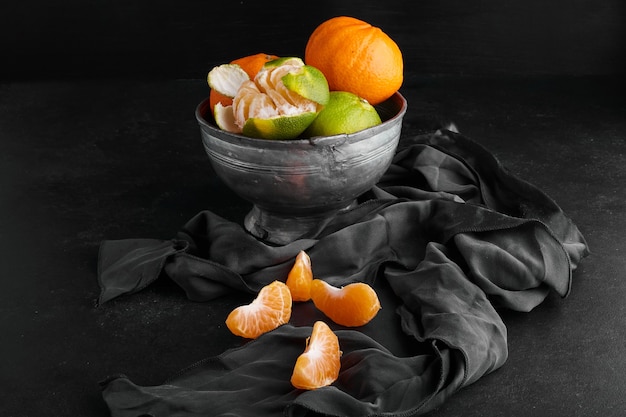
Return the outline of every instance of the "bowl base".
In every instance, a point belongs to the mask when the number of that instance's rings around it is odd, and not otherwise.
[[[339,212],[350,209],[358,203],[355,200],[344,208],[331,210],[326,212],[307,215],[290,215],[282,213],[277,213],[265,210],[255,205],[247,215],[244,220],[244,226],[247,231],[257,238],[271,244],[284,245],[290,243],[322,226],[326,222]]]

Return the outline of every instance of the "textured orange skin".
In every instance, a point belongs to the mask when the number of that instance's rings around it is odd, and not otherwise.
[[[356,18],[340,16],[328,20],[319,25],[310,36],[305,49],[305,63],[319,69],[326,76],[331,91],[349,91],[367,100],[370,104],[375,105],[387,99],[399,89],[403,81],[403,61],[402,54],[397,44],[386,34],[382,30]]]

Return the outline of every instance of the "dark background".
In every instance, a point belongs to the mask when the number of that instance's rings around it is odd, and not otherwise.
[[[453,0],[399,1],[327,1],[302,2],[279,0],[270,1],[144,0],[64,0],[58,1],[24,0],[3,3],[0,9],[1,79],[29,79],[121,77],[160,78],[203,78],[211,66],[245,55],[258,52],[302,56],[307,37],[316,26],[329,17],[345,14],[360,18],[380,27],[396,40],[403,52],[407,68],[417,75],[573,75],[622,74],[625,69],[625,2],[621,0],[537,0],[517,1],[487,0],[475,1]]]
[[[356,16],[384,29],[401,46],[405,61],[405,82],[401,90],[410,104],[403,122],[403,135],[430,132],[442,120],[453,120],[465,135],[483,145],[515,174],[542,189],[560,205],[586,236],[592,253],[575,272],[572,293],[565,301],[553,294],[531,314],[510,312],[503,315],[508,330],[509,356],[506,365],[459,392],[427,417],[623,417],[626,413],[626,313],[626,190],[626,97],[621,90],[626,68],[626,0],[535,0],[321,1],[73,0],[69,1],[15,0],[0,3],[0,416],[5,417],[58,416],[109,417],[97,381],[121,371],[141,385],[157,384],[191,364],[242,343],[223,326],[224,314],[248,298],[226,297],[210,303],[191,303],[170,280],[161,280],[139,293],[96,307],[98,246],[103,239],[170,238],[194,215],[205,209],[239,222],[250,208],[214,176],[202,147],[193,109],[207,96],[206,73],[214,65],[256,52],[302,56],[308,35],[323,20],[341,14]]]

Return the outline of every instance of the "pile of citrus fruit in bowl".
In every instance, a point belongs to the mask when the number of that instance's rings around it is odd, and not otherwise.
[[[403,59],[398,45],[380,29],[354,17],[340,16],[325,21],[312,32],[306,45],[304,57],[280,56],[262,53],[242,57],[215,67],[208,72],[207,81],[210,87],[210,107],[216,124],[220,130],[253,138],[284,140],[354,133],[381,124],[382,120],[375,107],[395,94],[403,83]]]
[[[358,197],[372,188],[390,166],[398,144],[407,103],[398,90],[403,83],[403,59],[398,45],[380,29],[356,18],[339,16],[323,22],[312,31],[306,43],[302,57],[259,53],[245,56],[213,67],[206,75],[211,94],[196,107],[196,118],[200,126],[202,143],[215,173],[235,194],[254,205],[243,222],[246,230],[256,237],[272,244],[285,244],[309,233],[335,214],[354,206]]]

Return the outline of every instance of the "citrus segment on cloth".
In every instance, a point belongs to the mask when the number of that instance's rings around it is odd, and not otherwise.
[[[333,383],[338,377],[341,365],[341,352],[338,339],[334,332],[322,321],[316,321],[313,326],[311,337],[307,338],[305,351],[297,358],[293,371],[291,379],[291,383],[295,388],[307,390],[311,390],[327,386]]]
[[[224,64],[221,72],[214,68],[216,75],[213,79],[217,91],[224,94],[232,92],[232,86],[239,84],[231,106],[225,106],[221,111],[232,111],[234,116],[234,125],[230,131],[251,137],[269,139],[292,139],[298,137],[314,119],[329,99],[329,91],[327,81],[320,71],[307,65],[299,58],[281,58],[269,62],[259,71],[253,80],[245,80],[237,69]],[[223,80],[228,76],[227,71],[232,72],[233,79],[228,81]]]
[[[237,64],[247,73],[250,79],[253,79],[263,66],[265,63],[279,58],[278,56],[264,53],[259,53],[235,59],[229,63],[232,64]],[[225,106],[232,104],[232,98],[219,93],[215,90],[211,88],[209,97],[210,103],[210,108],[213,110],[218,102]]]
[[[349,327],[356,327],[364,325],[373,319],[381,308],[380,302],[374,289],[367,284],[360,282],[350,284],[340,288],[334,286],[320,279],[314,279],[311,284],[311,297],[315,306],[334,322],[341,325]]]
[[[305,136],[309,137],[320,136],[328,136],[340,134],[348,134],[357,132],[361,130],[375,126],[381,123],[380,117],[375,108],[365,100],[352,93],[344,91],[331,91],[328,103],[309,126],[305,132]]]
[[[307,42],[305,50],[305,60],[306,64],[316,67],[326,76],[331,91],[349,91],[365,99],[373,105],[379,104],[395,93],[403,83],[403,60],[401,51],[397,44],[382,30],[356,18],[345,16],[338,16],[325,21],[318,26],[311,34]]]
[[[274,329],[288,322],[291,316],[292,306],[292,301],[290,292],[286,284],[280,281],[274,281],[261,289],[255,299],[249,304],[237,307],[229,314],[226,320],[226,324],[229,330],[235,335],[251,339],[256,339],[261,335]]]
[[[296,257],[295,261],[287,277],[286,284],[290,290],[293,301],[300,301],[302,302],[310,300],[310,293],[311,283],[313,279],[312,267],[310,258],[305,251],[300,251]]]

